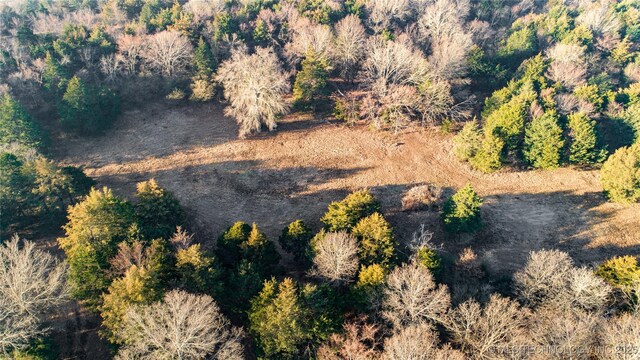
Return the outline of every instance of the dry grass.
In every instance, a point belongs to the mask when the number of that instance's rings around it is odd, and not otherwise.
[[[288,222],[300,218],[319,228],[318,220],[329,202],[339,199],[351,190],[369,187],[380,200],[401,241],[407,240],[422,222],[435,233],[434,242],[444,244],[444,250],[456,254],[465,247],[471,247],[491,272],[510,273],[522,267],[529,251],[544,248],[556,248],[569,252],[579,264],[600,261],[614,254],[640,254],[640,204],[628,207],[607,203],[602,195],[597,172],[565,168],[552,171],[515,171],[486,175],[473,171],[456,160],[451,152],[451,136],[427,130],[408,131],[400,134],[371,131],[365,127],[348,127],[298,114],[284,119],[276,133],[264,133],[247,140],[238,140],[236,122],[223,116],[220,106],[208,104],[171,107],[156,103],[139,110],[125,112],[115,128],[106,135],[95,139],[64,139],[55,155],[65,163],[84,166],[89,175],[123,195],[130,195],[135,189],[136,182],[154,178],[162,185],[175,193],[192,216],[196,236],[213,239],[234,221],[257,222],[274,240]],[[402,194],[415,185],[427,183],[443,188],[459,189],[468,182],[486,199],[483,214],[486,227],[476,235],[465,237],[451,237],[443,233],[437,211],[402,212]]]

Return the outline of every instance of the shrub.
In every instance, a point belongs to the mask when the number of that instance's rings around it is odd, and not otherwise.
[[[350,194],[342,200],[337,202],[332,202],[328,207],[327,211],[321,220],[328,231],[333,231],[350,230],[359,220],[380,210],[380,205],[368,190],[360,190]]]
[[[462,232],[473,232],[481,227],[480,209],[483,201],[474,191],[470,184],[468,184],[460,190],[445,202],[442,213],[442,217],[446,231],[457,233]]]
[[[620,288],[628,287],[634,285],[634,282],[640,282],[640,267],[638,264],[638,260],[636,257],[628,255],[629,256],[621,256],[612,258],[599,265],[595,273],[613,286]]]
[[[395,260],[395,249],[396,245],[390,224],[386,221],[382,215],[378,213],[373,214],[360,220],[352,230],[352,234],[359,240],[358,249],[359,256],[363,264],[368,265],[376,263],[386,267],[391,266]]]
[[[541,116],[534,118],[532,122],[527,126],[525,133],[524,156],[528,163],[536,168],[549,169],[555,168],[559,165],[564,142],[562,135],[562,130],[558,124],[558,118],[555,112],[551,111]]]
[[[624,203],[632,203],[640,201],[640,142],[636,142],[633,146],[618,149],[604,164],[601,171],[601,181],[604,189],[608,197],[613,201]]]
[[[428,185],[422,185],[413,187],[406,192],[402,199],[402,211],[415,211],[439,206],[440,204],[443,192],[441,188],[435,185],[430,184]]]
[[[440,257],[435,250],[429,248],[425,246],[423,246],[416,251],[416,259],[419,265],[428,268],[435,278],[439,276],[442,269],[442,261]]]
[[[337,120],[343,121],[349,125],[355,124],[360,118],[360,102],[356,96],[350,92],[344,96],[336,99],[333,114]]]
[[[203,75],[199,75],[192,78],[191,89],[192,92],[189,98],[190,100],[195,101],[204,102],[212,100],[215,94],[216,87],[215,80],[208,76]]]

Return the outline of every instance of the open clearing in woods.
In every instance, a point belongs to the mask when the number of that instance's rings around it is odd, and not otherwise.
[[[471,246],[492,272],[506,274],[522,266],[529,251],[544,248],[556,248],[568,251],[578,263],[600,261],[614,255],[631,254],[640,255],[640,205],[624,206],[605,202],[597,172],[565,168],[552,171],[514,171],[485,175],[471,170],[453,157],[451,136],[431,130],[418,130],[397,134],[371,131],[365,126],[349,127],[298,115],[284,119],[275,133],[264,133],[246,140],[236,139],[237,127],[233,119],[223,117],[221,105],[173,106],[156,103],[141,109],[125,112],[115,127],[104,136],[93,139],[62,139],[55,156],[64,163],[84,166],[88,175],[94,177],[100,186],[108,186],[120,195],[131,196],[137,182],[154,178],[164,187],[174,192],[190,215],[193,228],[200,239],[209,244],[228,226],[238,220],[257,223],[274,240],[288,222],[301,218],[316,228],[320,227],[319,219],[331,201],[339,200],[350,191],[367,187],[380,199],[385,214],[393,224],[400,241],[407,240],[422,222],[434,233],[434,243],[443,243],[445,251],[455,254],[464,247]],[[431,183],[456,190],[468,181],[484,199],[483,216],[486,226],[474,236],[455,238],[442,233],[438,212],[433,211],[401,212],[400,202],[403,192],[415,184]]]

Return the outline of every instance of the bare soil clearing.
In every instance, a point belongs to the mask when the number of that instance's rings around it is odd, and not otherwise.
[[[84,166],[88,175],[122,195],[130,196],[135,190],[135,183],[152,178],[175,193],[192,217],[194,230],[209,244],[228,226],[238,220],[258,223],[273,240],[288,222],[300,218],[317,227],[319,218],[331,201],[338,200],[352,190],[369,187],[382,202],[383,210],[395,227],[400,241],[407,240],[422,222],[435,233],[435,242],[444,244],[444,249],[454,254],[464,247],[473,247],[492,272],[507,274],[521,267],[529,251],[544,248],[557,248],[568,251],[578,263],[593,263],[614,255],[629,254],[640,255],[640,205],[624,206],[608,203],[602,195],[597,172],[565,168],[552,171],[515,171],[486,175],[471,170],[452,156],[451,136],[431,130],[416,130],[398,134],[371,131],[363,126],[349,127],[299,114],[285,118],[275,133],[264,133],[246,140],[236,139],[237,127],[234,120],[223,116],[221,106],[212,104],[175,106],[156,103],[142,109],[125,112],[113,130],[95,139],[64,139],[54,155],[64,163]],[[461,188],[468,181],[485,200],[483,215],[486,225],[477,235],[455,237],[443,234],[437,213],[433,211],[401,212],[400,200],[404,191],[415,184],[430,183],[453,189]]]

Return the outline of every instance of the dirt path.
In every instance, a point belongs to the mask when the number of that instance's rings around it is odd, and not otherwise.
[[[339,199],[351,190],[368,187],[379,197],[401,240],[409,237],[421,223],[426,223],[447,251],[456,252],[464,246],[472,246],[495,272],[509,272],[521,267],[529,250],[544,248],[559,248],[569,251],[577,261],[584,263],[600,261],[614,254],[640,254],[640,205],[628,207],[606,203],[601,193],[597,171],[581,171],[567,168],[550,171],[507,172],[489,175],[477,173],[455,159],[451,153],[451,136],[425,130],[395,134],[371,131],[363,126],[351,128],[303,116],[289,117],[281,123],[277,132],[263,134],[248,140],[236,140],[237,128],[233,120],[222,116],[221,108],[217,105],[174,107],[154,103],[145,109],[126,112],[115,128],[106,135],[95,139],[65,139],[56,155],[64,163],[84,166],[88,174],[120,194],[128,196],[135,190],[135,183],[152,178],[175,193],[192,216],[200,238],[213,239],[234,221],[256,222],[274,239],[288,222],[300,218],[319,228],[318,220],[329,202]],[[446,236],[441,230],[437,212],[404,213],[399,210],[402,193],[412,185],[426,182],[457,189],[469,181],[485,200],[484,214],[487,226],[473,237],[454,238]]]

